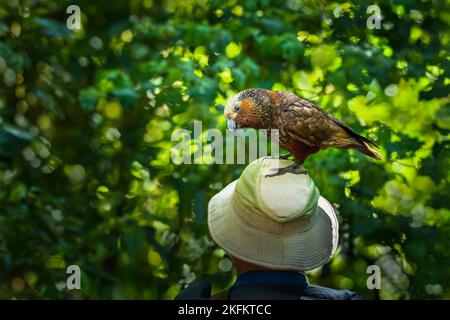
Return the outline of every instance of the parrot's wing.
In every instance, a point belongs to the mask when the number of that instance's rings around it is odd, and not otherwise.
[[[311,147],[318,147],[322,149],[333,147],[347,149],[355,149],[371,157],[378,159],[383,159],[382,155],[369,146],[379,147],[375,143],[364,137],[356,133],[349,127],[316,105],[291,93],[281,106],[281,111],[280,122],[278,126],[282,134],[288,135],[293,139],[301,143]]]
[[[360,135],[355,132],[347,125],[341,121],[325,111],[318,106],[306,100],[302,101],[307,101],[311,106],[312,107],[320,111],[330,120],[336,125],[340,127],[342,129],[350,136],[359,140],[361,140],[366,143],[374,147],[379,148],[379,146],[374,142]]]
[[[282,107],[280,130],[286,134],[290,135],[294,139],[309,146],[320,146],[323,142],[327,140],[340,130],[340,126],[324,111],[310,102],[299,97]]]

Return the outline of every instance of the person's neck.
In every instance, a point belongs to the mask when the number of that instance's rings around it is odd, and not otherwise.
[[[236,275],[238,276],[247,272],[254,271],[275,271],[275,270],[268,268],[260,266],[247,262],[234,258],[233,261],[234,261],[234,265],[236,269]]]

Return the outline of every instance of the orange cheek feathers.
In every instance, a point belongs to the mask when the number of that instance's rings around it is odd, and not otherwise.
[[[240,115],[239,117],[241,125],[244,127],[253,127],[255,124],[256,120],[255,109],[252,101],[248,99],[243,99],[241,102],[241,106]]]
[[[245,113],[247,111],[251,111],[249,110],[253,109],[253,102],[248,99],[243,99],[241,103],[241,112]]]

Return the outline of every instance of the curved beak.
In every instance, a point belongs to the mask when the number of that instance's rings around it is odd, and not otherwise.
[[[228,118],[226,119],[227,127],[229,130],[234,131],[238,129],[239,129],[239,125],[233,120]]]

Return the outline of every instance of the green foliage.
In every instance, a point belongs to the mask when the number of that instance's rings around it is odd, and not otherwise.
[[[327,150],[312,157],[305,164],[324,196],[339,207],[341,226],[340,250],[331,263],[310,273],[311,282],[355,290],[369,298],[397,299],[422,298],[450,298],[450,281],[449,136],[449,1],[378,1],[383,17],[381,30],[366,28],[368,1],[340,2],[287,0],[232,1],[179,0],[77,1],[82,13],[82,30],[77,32],[66,29],[66,8],[75,1],[2,1],[0,9],[0,298],[171,298],[197,275],[213,279],[216,291],[233,281],[229,261],[209,238],[206,225],[207,203],[211,196],[240,175],[244,165],[176,165],[170,161],[171,133],[177,128],[193,129],[193,120],[202,120],[204,129],[217,127],[224,131],[223,106],[227,99],[244,88],[259,87],[288,90],[315,102],[381,146],[385,161],[374,161],[354,152]],[[66,265],[78,264],[82,271],[82,290],[64,290]],[[366,289],[366,266],[376,264],[382,267],[382,288],[379,292]]]

